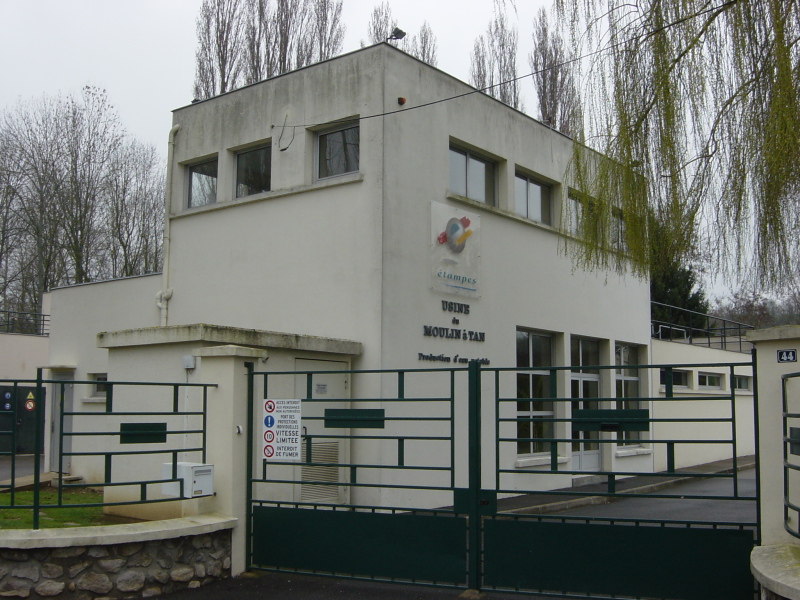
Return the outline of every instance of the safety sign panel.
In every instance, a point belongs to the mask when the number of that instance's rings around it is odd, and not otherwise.
[[[301,399],[266,399],[263,405],[263,457],[273,462],[300,462],[301,458]]]

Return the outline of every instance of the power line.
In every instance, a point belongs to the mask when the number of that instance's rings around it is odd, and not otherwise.
[[[478,93],[483,93],[489,90],[534,76],[547,71],[580,61],[628,44],[644,40],[656,34],[698,17],[714,12],[721,11],[739,2],[741,0],[729,0],[721,4],[681,18],[645,33],[639,36],[615,43],[574,58],[501,82],[480,89],[476,88],[463,93],[405,108],[368,115],[359,117],[359,120],[364,120],[393,115],[419,109],[469,96]],[[283,125],[283,127],[314,127],[341,122],[348,122],[353,119],[344,118],[323,123]]]

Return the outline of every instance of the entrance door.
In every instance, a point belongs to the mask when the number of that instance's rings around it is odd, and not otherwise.
[[[571,381],[572,415],[578,410],[590,410],[599,408],[599,402],[595,399],[600,397],[600,372],[598,368],[600,355],[600,341],[573,337],[571,341],[571,360],[572,366]],[[578,471],[599,471],[601,463],[599,436],[599,431],[580,431],[573,427],[572,434],[572,469]]]
[[[586,471],[600,471],[600,454],[599,431],[580,431],[573,428],[572,437],[572,452],[573,470]],[[599,408],[598,401],[590,399],[599,397],[599,376],[594,375],[590,376],[574,376],[571,383],[572,411],[574,416],[576,410],[590,410]]]
[[[295,393],[297,398],[311,398],[315,402],[303,402],[302,411],[303,437],[300,472],[296,480],[301,480],[301,485],[296,486],[295,500],[301,502],[343,503],[348,501],[348,487],[329,484],[346,481],[346,469],[332,465],[349,462],[349,440],[343,437],[349,435],[349,429],[325,428],[323,419],[327,408],[347,408],[349,396],[348,374],[344,373],[325,373],[325,371],[344,371],[350,367],[347,362],[303,359],[295,359],[295,371],[316,371],[311,376],[309,397],[309,376],[305,374],[296,374]],[[309,435],[311,440],[312,464],[306,464]],[[304,482],[320,482],[315,484]]]

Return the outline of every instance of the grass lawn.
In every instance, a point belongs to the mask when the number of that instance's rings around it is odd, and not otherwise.
[[[103,514],[103,507],[82,507],[60,508],[51,505],[58,503],[58,489],[47,487],[40,490],[39,499],[40,505],[39,528],[50,528],[107,525],[136,522],[134,519]],[[10,493],[0,493],[0,529],[30,529],[32,525],[33,510],[29,508],[7,508],[10,504]],[[63,504],[88,504],[102,502],[103,492],[87,489],[80,490],[65,490],[62,499]],[[31,505],[33,501],[33,491],[15,492],[14,505]]]

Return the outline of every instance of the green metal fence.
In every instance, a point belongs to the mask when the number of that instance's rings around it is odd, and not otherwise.
[[[800,407],[797,402],[800,397],[800,372],[782,375],[783,451],[783,487],[784,509],[784,529],[792,536],[800,539],[800,531],[798,521],[800,514],[800,463],[800,420]]]
[[[17,389],[31,390],[24,409],[15,403],[0,413],[0,455],[8,464],[10,481],[0,484],[0,492],[8,493],[8,502],[0,504],[0,509],[31,509],[33,529],[39,529],[39,513],[42,508],[56,508],[127,505],[183,500],[183,480],[177,477],[178,461],[193,458],[201,463],[206,461],[208,388],[217,386],[210,384],[102,381],[103,393],[84,400],[83,410],[74,410],[70,405],[70,392],[76,385],[97,390],[98,381],[44,380],[40,369],[35,380],[2,381],[15,393]],[[16,490],[20,455],[18,422],[23,411],[28,412],[34,422],[34,444],[32,478],[33,502],[20,504]],[[44,504],[39,497],[42,480],[46,393],[49,387],[56,434],[51,440],[57,458],[50,466],[58,491],[55,503]],[[65,490],[85,488],[104,490],[104,501],[95,503],[69,504],[64,497]],[[152,465],[143,468],[122,462],[164,455],[163,463],[172,466],[165,477]],[[83,461],[82,472],[102,473],[76,483],[68,475],[67,462],[76,458]],[[164,497],[157,486],[171,483],[177,492],[175,496]],[[109,499],[109,490],[118,489],[115,499]],[[137,471],[149,476],[136,476]]]
[[[537,369],[549,383],[540,398],[522,394],[516,380],[534,369],[481,367],[471,362],[469,369],[265,372],[249,371],[250,447],[248,494],[247,557],[251,568],[555,596],[604,598],[652,597],[694,600],[753,598],[754,582],[749,573],[749,551],[758,540],[757,481],[740,482],[742,443],[736,430],[757,419],[757,396],[737,394],[734,381],[752,362],[694,365],[625,365],[646,380],[663,372],[662,398],[601,396],[582,406],[569,394],[572,368]],[[299,462],[278,462],[266,447],[265,411],[287,397],[299,399],[302,409]],[[586,504],[634,499],[654,505],[666,500],[688,504],[688,512],[640,517],[579,516],[563,512],[565,500]],[[571,448],[588,439],[596,441],[606,459],[616,451],[640,457],[637,469],[606,460],[591,474],[571,466]],[[673,372],[691,368],[721,374],[731,385],[717,390],[676,389]],[[693,503],[745,507],[746,517],[731,520],[691,516]],[[688,454],[701,448],[713,448],[728,461],[717,469],[683,466]],[[671,493],[658,485],[697,481],[725,483],[726,490]],[[529,402],[549,402],[551,415],[520,416]],[[596,367],[598,380],[613,380],[620,366]],[[519,448],[534,442],[538,451],[520,458]],[[536,419],[537,436],[520,433]],[[573,488],[579,478],[597,483]],[[338,443],[334,455],[323,446]]]

